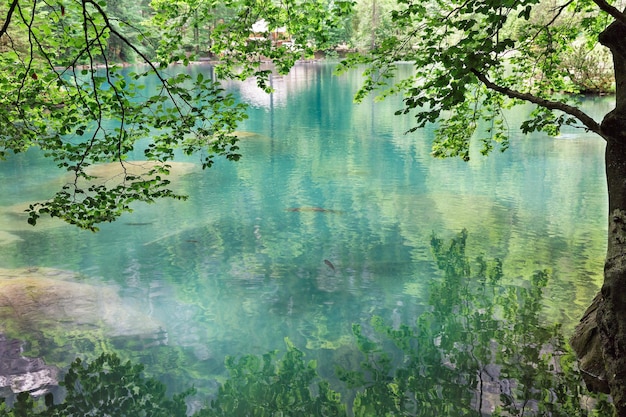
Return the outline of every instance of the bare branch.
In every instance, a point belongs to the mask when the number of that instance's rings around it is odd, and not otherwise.
[[[556,21],[565,9],[575,1],[573,0],[569,0],[564,4],[556,8],[556,12],[552,19],[544,26],[550,26],[556,22]]]
[[[532,94],[524,93],[505,87],[496,84],[489,80],[486,75],[475,69],[471,69],[472,73],[488,88],[502,94],[514,99],[518,99],[533,103],[551,110],[558,110],[577,118],[588,130],[597,134],[606,140],[607,136],[602,131],[600,124],[596,122],[593,118],[578,108],[564,103],[545,99],[536,96]]]
[[[3,25],[0,29],[0,38],[5,35],[7,31],[11,21],[12,15],[16,8],[18,4],[18,0],[13,0],[9,7],[9,9],[7,12],[6,18]]]
[[[32,67],[34,60],[34,53],[35,49],[34,44],[36,41],[32,28],[34,23],[35,18],[36,0],[33,4],[31,12],[29,18],[25,16],[20,6],[17,4],[17,9],[20,17],[28,29],[28,41],[30,46],[29,51],[29,56],[28,60],[25,64],[25,74],[22,79],[16,95],[15,103],[19,103],[24,88],[26,84],[26,78]]]
[[[134,51],[149,67],[157,77],[164,88],[167,94],[170,98],[178,113],[183,117],[183,112],[176,100],[170,88],[170,85],[158,69],[145,54],[140,51],[137,46],[121,33],[114,28],[109,19],[109,17],[105,10],[97,3],[92,0],[83,0],[87,3],[92,4],[105,21],[105,25],[111,33],[115,35],[124,43]],[[194,107],[190,104],[183,100],[188,107]]]

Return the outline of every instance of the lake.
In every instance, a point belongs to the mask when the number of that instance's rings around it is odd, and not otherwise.
[[[201,398],[215,394],[217,384],[225,379],[224,357],[285,350],[285,337],[311,359],[317,359],[319,373],[332,380],[335,365],[357,366],[353,324],[369,327],[372,317],[379,317],[393,329],[415,324],[415,318],[438,311],[432,299],[445,300],[446,287],[432,287],[445,280],[446,272],[435,260],[433,235],[445,243],[467,230],[463,256],[501,262],[502,275],[495,287],[501,294],[513,288],[516,295],[501,300],[488,319],[506,320],[508,305],[521,305],[536,271],[546,271],[533,312],[541,327],[560,323],[567,338],[600,286],[605,252],[607,199],[603,161],[604,141],[583,131],[567,130],[558,137],[520,134],[519,125],[532,108],[519,107],[509,113],[511,149],[482,158],[476,150],[468,163],[455,159],[435,159],[430,155],[433,127],[406,134],[414,120],[392,114],[402,106],[399,98],[353,104],[353,96],[363,79],[357,71],[335,76],[332,63],[300,63],[287,76],[272,75],[273,95],[264,94],[252,81],[225,83],[238,99],[250,105],[249,118],[239,126],[242,158],[239,162],[218,161],[209,170],[190,169],[174,178],[175,189],[190,196],[187,201],[166,201],[134,207],[135,211],[93,233],[48,220],[33,228],[20,213],[24,203],[49,198],[52,189],[63,183],[61,172],[34,149],[0,164],[0,265],[6,276],[40,278],[69,285],[64,297],[50,299],[79,304],[92,299],[100,308],[66,309],[53,324],[2,322],[0,330],[25,342],[25,354],[63,367],[77,356],[91,358],[103,351],[118,350],[123,356],[146,364],[146,371],[164,381],[173,392],[195,385]],[[584,108],[597,119],[612,108],[612,98],[585,99]],[[180,70],[211,73],[211,67],[203,64]],[[487,301],[471,297],[480,312]],[[75,323],[90,313],[101,318]],[[462,316],[463,309],[455,308],[448,314]],[[182,160],[199,165],[200,157]]]

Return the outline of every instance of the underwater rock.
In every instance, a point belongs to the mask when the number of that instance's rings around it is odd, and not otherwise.
[[[8,245],[18,241],[22,241],[23,239],[16,235],[3,231],[0,230],[0,246],[4,245]]]
[[[168,165],[169,174],[166,179],[175,180],[183,176],[199,170],[199,165],[185,162],[168,162],[165,164],[154,161],[124,161],[123,165],[118,162],[91,165],[84,170],[87,174],[96,178],[89,180],[89,184],[99,184],[110,181],[114,184],[122,182],[125,175],[140,176],[146,176],[149,171],[164,165]],[[151,178],[157,176],[153,174],[148,177]]]
[[[0,245],[12,243],[23,239],[15,234],[10,232],[33,231],[42,231],[63,226],[67,226],[67,223],[57,218],[53,218],[46,216],[42,216],[37,222],[37,227],[35,228],[27,222],[29,215],[26,211],[31,204],[35,204],[35,201],[19,203],[9,206],[0,206]]]
[[[37,225],[34,229],[27,221],[29,216],[27,211],[31,205],[35,205],[43,201],[27,201],[8,206],[0,206],[0,245],[9,244],[22,238],[8,233],[18,231],[41,231],[59,227],[68,226],[65,222],[57,218],[52,218],[46,215],[41,217],[37,220]],[[77,182],[78,188],[87,189],[91,185],[105,185],[109,187],[114,187],[122,183],[126,175],[135,176],[142,176],[146,178],[154,178],[156,174],[148,175],[149,171],[163,164],[155,161],[125,161],[123,166],[118,162],[90,165],[84,171],[94,178],[87,180],[80,178]],[[185,176],[200,171],[200,165],[187,162],[168,162],[169,175],[160,175],[171,182],[170,187],[175,188],[178,181]],[[41,185],[43,189],[50,190],[60,189],[63,185],[74,182],[74,177],[69,174],[65,174]]]
[[[46,365],[42,359],[38,358],[28,358],[22,355],[22,347],[23,343],[21,341],[7,338],[4,334],[0,333],[0,397],[9,398],[21,392],[29,392],[36,396],[45,394],[58,385],[58,381],[59,369],[53,366]]]
[[[52,334],[56,332],[81,331],[93,331],[108,337],[129,336],[143,336],[152,339],[154,335],[164,334],[161,324],[154,319],[129,305],[118,295],[114,288],[87,284],[75,281],[77,275],[69,271],[41,268],[26,268],[17,270],[0,269],[0,331],[41,332]]]
[[[266,139],[270,139],[267,137],[263,136],[260,134],[255,132],[245,131],[236,131],[232,133],[232,136],[234,136],[239,139],[243,138],[256,137],[262,137]]]

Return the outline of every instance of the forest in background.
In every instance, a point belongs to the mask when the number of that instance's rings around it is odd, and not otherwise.
[[[138,52],[155,60],[163,38],[161,26],[154,20],[157,10],[161,12],[169,8],[189,8],[191,3],[180,3],[163,0],[141,0],[131,3],[120,0],[107,0],[105,9],[112,18],[110,23],[117,31],[139,48],[136,52],[113,32],[108,38],[104,55],[109,62],[131,63],[137,62]],[[400,3],[396,0],[356,0],[351,13],[343,17],[343,22],[337,27],[327,28],[326,49],[315,51],[316,58],[336,58],[348,52],[369,53],[379,48],[386,38],[402,35],[402,29],[393,24],[393,16]],[[168,22],[177,27],[179,39],[187,57],[193,60],[220,60],[221,54],[214,54],[215,34],[220,30],[219,25],[239,18],[232,5],[221,2],[198,0],[193,10],[186,10],[180,15],[193,16],[183,22]],[[582,33],[572,46],[560,63],[583,94],[606,94],[615,91],[611,58],[608,49],[598,45],[590,49],[589,44],[597,42]],[[274,39],[278,37],[289,46],[290,35],[282,31],[271,33],[255,33],[250,27],[250,38],[266,36]],[[12,48],[21,45],[25,51],[28,47],[28,33],[24,30],[14,35]],[[538,13],[533,16],[549,15],[557,6],[553,0],[541,2],[537,7],[546,9],[546,14]],[[0,43],[0,53],[9,50],[8,40],[5,36]],[[519,27],[514,23],[509,25],[508,30],[512,32],[521,32],[522,18]],[[563,20],[562,26],[575,26],[578,22]],[[313,58],[303,51],[301,58]],[[4,6],[0,6],[0,14],[5,14]],[[76,29],[80,28],[81,22],[75,21]],[[329,9],[333,1],[325,0]],[[63,57],[64,52],[60,50],[59,57]]]

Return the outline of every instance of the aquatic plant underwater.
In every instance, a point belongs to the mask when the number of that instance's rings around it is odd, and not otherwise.
[[[447,243],[433,235],[431,242],[432,253],[443,276],[430,284],[429,309],[417,317],[414,323],[389,322],[381,317],[373,316],[369,324],[353,324],[355,349],[334,366],[336,375],[332,378],[320,374],[316,361],[307,359],[302,351],[286,338],[286,350],[227,358],[225,363],[229,376],[219,387],[217,394],[200,407],[190,405],[188,401],[196,392],[191,388],[170,398],[163,383],[145,375],[143,365],[123,361],[114,353],[105,353],[91,362],[76,360],[64,375],[64,398],[52,398],[52,393],[38,399],[21,392],[11,408],[0,398],[0,416],[14,417],[37,416],[47,417],[74,416],[255,416],[525,416],[611,416],[610,398],[592,395],[585,389],[573,355],[559,325],[547,322],[542,314],[543,290],[551,276],[547,270],[536,271],[529,279],[514,281],[505,279],[501,262],[479,257],[471,261],[466,253],[467,232],[463,231]]]

